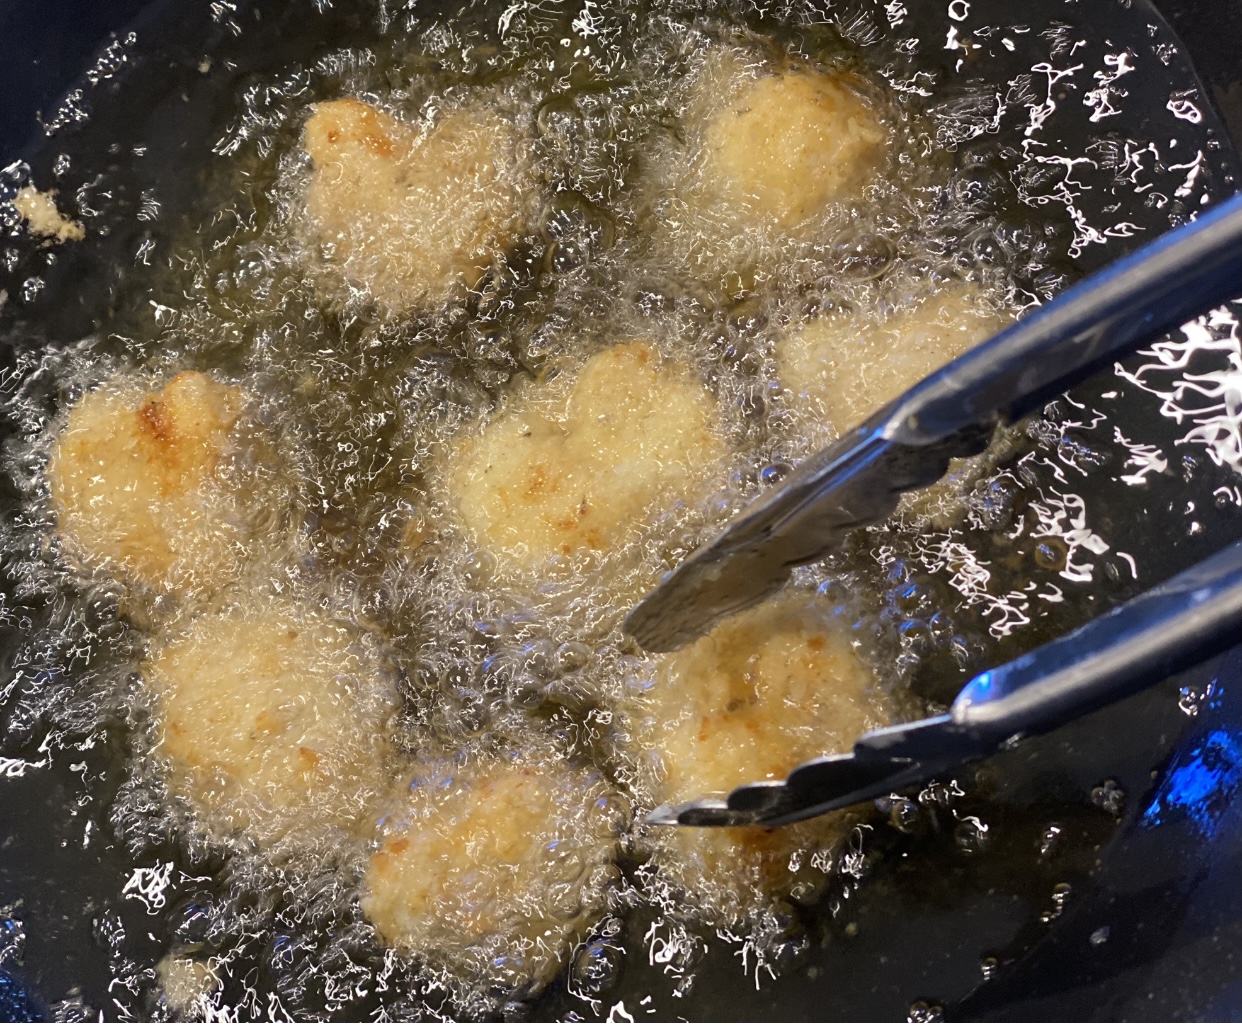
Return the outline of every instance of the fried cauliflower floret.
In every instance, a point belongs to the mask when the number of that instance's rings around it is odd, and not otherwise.
[[[481,543],[518,565],[532,569],[552,556],[609,549],[638,527],[654,505],[684,497],[703,481],[723,456],[723,444],[715,430],[712,400],[705,387],[685,369],[662,359],[655,349],[639,341],[606,349],[587,362],[567,396],[534,399],[499,417],[458,450],[451,473],[451,486],[464,521]]]
[[[399,311],[473,287],[521,229],[524,191],[528,191],[519,154],[520,134],[515,124],[478,105],[450,113],[426,134],[357,98],[315,104],[302,142],[315,167],[307,193],[308,211],[330,260],[353,287],[367,290],[380,302]]]
[[[848,636],[815,596],[783,597],[724,621],[705,637],[665,660],[652,692],[650,743],[662,767],[658,798],[673,805],[749,783],[783,778],[799,763],[824,754],[850,750],[857,736],[883,722],[883,706],[874,691],[872,675],[854,652]],[[665,871],[686,890],[702,894],[727,917],[743,915],[747,908],[781,893],[807,898],[823,880],[823,872],[809,864],[813,853],[834,845],[843,831],[841,816],[827,816],[770,832],[760,827],[679,829],[663,835]]]
[[[158,705],[159,753],[171,762],[170,789],[189,804],[209,833],[222,837],[239,832],[261,847],[286,837],[361,832],[369,823],[374,806],[388,786],[388,727],[397,702],[393,682],[353,630],[334,622],[317,609],[278,601],[255,603],[197,617],[185,632],[162,640],[142,667],[142,676]]]
[[[171,379],[160,392],[152,392],[127,381],[116,381],[86,395],[73,407],[51,453],[47,476],[58,528],[68,552],[91,566],[109,571],[140,586],[182,594],[209,589],[236,578],[256,542],[256,518],[266,516],[243,471],[235,465],[242,454],[236,428],[245,399],[241,390],[195,372],[182,372]]]
[[[931,373],[1003,328],[1009,319],[987,304],[979,293],[960,285],[902,306],[879,318],[872,313],[832,315],[809,321],[777,343],[778,373],[783,386],[798,395],[798,403],[820,424],[838,435],[858,423]]]
[[[654,139],[639,186],[641,216],[653,240],[653,256],[729,294],[752,289],[764,280],[797,272],[809,243],[826,240],[839,230],[833,223],[860,203],[864,188],[881,174],[888,162],[889,136],[878,101],[865,96],[849,74],[823,72],[793,60],[776,66],[741,51],[720,47],[707,52],[684,97],[677,140]]]
[[[869,105],[840,78],[793,67],[725,88],[733,98],[713,112],[705,126],[698,164],[697,193],[703,203],[722,206],[743,218],[793,234],[807,225],[830,204],[854,195],[877,170],[887,136]],[[730,72],[743,77],[747,72],[730,62]],[[719,74],[707,76],[709,85],[716,85]]]
[[[437,961],[482,982],[516,988],[550,980],[605,897],[618,835],[627,825],[625,810],[601,780],[561,764],[537,765],[520,760],[475,770],[442,769],[414,779],[402,800],[402,811],[385,819],[382,847],[372,858],[365,877],[361,907],[386,944]]]

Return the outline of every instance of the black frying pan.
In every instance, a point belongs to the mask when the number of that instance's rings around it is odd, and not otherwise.
[[[618,1001],[639,1020],[651,1009],[662,1018],[887,1019],[907,1014],[969,1019],[1226,1018],[1242,1016],[1242,889],[1242,802],[1236,802],[1242,663],[1235,653],[991,761],[962,797],[931,790],[903,830],[885,825],[885,807],[862,839],[870,866],[856,887],[848,876],[806,922],[805,942],[758,990],[728,943],[711,943],[686,997],[673,997],[668,964],[648,961],[653,914],[631,916],[623,938],[630,952],[594,1012],[561,979],[538,1002],[509,1010],[532,1017],[605,1016]],[[213,130],[242,87],[302,60],[318,39],[356,34],[365,16],[343,4],[319,13],[300,3],[243,5],[238,12],[169,0],[109,4],[8,0],[0,21],[0,164],[23,154],[45,183],[60,151],[73,157],[61,188],[74,189],[105,172],[116,206],[134,208],[143,189],[156,185],[168,211],[193,209],[198,175],[211,161]],[[154,965],[173,936],[192,932],[212,898],[213,860],[187,865],[174,844],[134,853],[109,835],[107,807],[121,781],[127,731],[118,722],[94,749],[0,780],[0,1009],[12,1018],[149,1009],[146,997],[110,985],[126,968]],[[1155,581],[1242,533],[1233,510],[1202,501],[1233,478],[1203,461],[1143,491],[1103,488],[1091,498],[1117,547],[1144,550],[1144,539],[1159,538],[1165,555],[1147,564]],[[40,269],[46,300],[0,308],[0,333],[11,347],[67,344],[102,325],[142,282],[129,268],[137,228],[119,223],[112,235]],[[1213,132],[1211,195],[1228,194],[1236,166],[1224,127],[1242,128],[1242,87],[1232,65],[1242,39],[1242,12],[1233,4],[1189,1],[1161,4],[1204,76],[1201,133]],[[1019,16],[1035,26],[1058,19],[1081,25],[1097,44],[1148,46],[1177,40],[1145,4],[1028,2]],[[36,112],[48,122],[111,35],[138,37],[127,67],[82,92],[92,116],[47,138],[33,126]],[[169,860],[208,880],[173,886],[166,909],[152,913],[120,893],[135,867]],[[5,698],[2,755],[36,762],[41,723],[24,719],[21,689]],[[1167,93],[1198,87],[1181,48],[1168,65],[1168,81],[1123,84],[1149,93],[1151,120],[1159,119]],[[916,684],[930,700],[953,691],[967,667],[932,666]],[[0,285],[14,296],[40,256],[20,249],[16,268],[0,272]],[[1125,250],[1123,238],[1084,251],[1074,269],[1082,272]],[[31,630],[16,618],[0,634],[8,668]],[[999,662],[1035,639],[1021,634],[977,657]],[[1202,534],[1185,536],[1186,496],[1204,505]],[[256,959],[260,1011],[275,980]],[[1133,204],[1133,214],[1158,231],[1167,215]],[[208,52],[234,66],[207,76],[197,66]],[[374,996],[337,1012],[343,1020],[374,1010]],[[131,160],[126,148],[139,140],[151,146],[143,160]],[[942,34],[943,12],[914,11]],[[1156,129],[1139,117],[1124,127],[1136,135]],[[1072,613],[1083,620],[1093,609],[1086,598]],[[235,37],[230,17],[246,27]]]

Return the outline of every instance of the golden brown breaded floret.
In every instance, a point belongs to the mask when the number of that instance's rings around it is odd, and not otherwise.
[[[815,218],[831,203],[853,196],[878,169],[887,135],[869,106],[841,78],[793,67],[756,78],[737,88],[729,101],[713,113],[705,125],[699,162],[697,190],[702,202],[721,205],[739,217],[792,234]]]
[[[818,597],[791,594],[721,622],[710,634],[665,660],[651,693],[650,742],[661,767],[657,798],[673,805],[749,783],[782,778],[798,763],[828,753],[850,750],[858,734],[882,724],[884,711],[871,674],[853,650],[849,636]],[[760,827],[680,829],[665,838],[664,870],[685,889],[704,894],[728,918],[773,895],[793,892],[803,898],[824,879],[823,872],[810,865],[812,853],[831,846],[841,837],[842,817],[828,816],[771,832]]]
[[[380,302],[398,310],[443,299],[455,291],[472,288],[521,229],[528,185],[519,154],[520,132],[512,122],[478,104],[450,113],[425,134],[367,103],[349,98],[315,105],[305,128],[303,145],[315,165],[307,195],[308,212],[332,262],[352,287],[370,292]]]
[[[314,607],[282,601],[259,602],[197,617],[184,632],[162,640],[142,667],[143,679],[157,700],[160,744],[157,752],[171,761],[170,790],[187,801],[209,833],[222,837],[239,832],[262,847],[289,834],[320,836],[336,831],[361,834],[369,825],[375,804],[388,787],[389,721],[397,702],[394,683],[353,629],[336,623]]]
[[[197,589],[210,589],[237,577],[253,543],[251,497],[227,477],[238,444],[233,432],[245,399],[240,389],[195,372],[182,372],[156,393],[121,379],[86,394],[73,408],[52,449],[48,472],[51,496],[59,530],[68,551],[92,567],[105,569],[141,586],[184,594]]]
[[[382,848],[373,856],[365,878],[361,907],[387,944],[450,966],[478,983],[516,987],[549,981],[570,951],[577,935],[603,904],[619,832],[627,826],[625,810],[600,779],[558,763],[541,764],[520,760],[473,770],[447,766],[411,782],[398,813],[385,819]]]
[[[681,109],[678,141],[655,139],[639,187],[641,215],[654,243],[652,255],[730,295],[756,288],[763,281],[798,273],[809,244],[826,241],[840,230],[836,222],[859,205],[866,186],[884,172],[888,162],[889,134],[879,101],[865,96],[848,73],[825,72],[794,60],[775,65],[738,50],[718,46],[705,54]]]
[[[777,343],[780,384],[797,395],[797,404],[814,415],[817,422],[838,434],[848,430],[932,372],[1006,326],[1009,318],[987,303],[980,293],[966,286],[957,286],[909,303],[881,317],[872,313],[830,315],[806,322]]]
[[[640,341],[615,345],[588,360],[567,395],[527,402],[495,419],[478,438],[465,441],[456,453],[450,483],[463,520],[481,543],[517,565],[532,569],[552,556],[609,549],[641,524],[654,505],[692,495],[723,456],[710,393],[688,370],[662,358],[656,349]]]

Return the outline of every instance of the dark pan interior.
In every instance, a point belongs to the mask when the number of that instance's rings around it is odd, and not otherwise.
[[[652,920],[637,915],[625,928],[629,957],[610,996],[592,1010],[560,981],[524,1013],[534,1018],[607,1017],[612,1004],[639,1018],[890,1020],[905,1015],[967,1020],[1222,1019],[1242,1017],[1242,803],[1232,802],[1242,771],[1242,661],[1236,652],[999,757],[986,766],[987,797],[968,798],[950,818],[930,807],[924,832],[875,839],[881,867],[845,896],[853,906],[824,927],[815,950],[760,987],[741,969],[735,948],[715,946],[697,969],[694,990],[682,999],[669,995],[668,966],[645,957]],[[322,38],[357,36],[366,18],[348,5],[156,3],[45,3],[11,0],[0,16],[0,166],[22,155],[44,181],[58,152],[73,155],[66,187],[87,187],[95,174],[107,175],[110,207],[131,212],[144,190],[157,186],[168,211],[193,211],[216,131],[243,88],[306,58]],[[148,968],[162,956],[167,922],[120,894],[135,861],[101,831],[83,841],[86,822],[104,823],[126,745],[123,730],[110,731],[95,748],[24,773],[6,767],[37,749],[37,725],[27,736],[6,732],[0,786],[0,1004],[0,1016],[118,1015],[141,1000],[114,988],[119,955]],[[1129,82],[1131,105],[1161,119],[1170,92],[1196,90],[1211,102],[1194,132],[1215,140],[1206,195],[1217,199],[1233,191],[1242,118],[1242,86],[1234,56],[1242,45],[1242,11],[1231,3],[1173,0],[1157,5],[1182,39],[1164,79]],[[1236,508],[1213,506],[1210,495],[1233,481],[1232,471],[1204,462],[1153,482],[1138,502],[1131,488],[1101,484],[1091,498],[1118,548],[1141,551],[1156,537],[1168,542],[1147,564],[1149,586],[1242,534]],[[145,285],[130,258],[143,229],[118,213],[117,231],[41,270],[46,283],[42,302],[0,309],[5,365],[12,366],[14,347],[64,345],[100,328]],[[1020,17],[1035,25],[1079,18],[1095,46],[1147,48],[1177,39],[1144,0],[1102,1],[1092,13],[1049,0],[1031,0]],[[1037,851],[1051,824],[1080,839],[1072,862],[1041,862]],[[129,32],[137,36],[124,64],[90,84],[80,78],[110,41],[126,47]],[[989,849],[972,851],[955,825],[974,812],[988,821],[995,837]],[[0,629],[7,680],[27,627],[12,616]],[[1120,238],[1085,250],[1073,269],[1081,274],[1126,250]],[[1168,225],[1167,214],[1133,203],[1125,209],[1150,232]],[[931,673],[926,696],[943,699],[963,677]],[[15,295],[34,255],[24,253],[0,283]],[[1201,503],[1205,531],[1186,535],[1187,497]],[[1026,635],[988,654],[995,663],[1035,643]],[[1172,447],[1178,429],[1162,421],[1146,433]],[[1178,693],[1207,694],[1192,716],[1179,707]],[[36,127],[35,114],[66,126],[50,137]],[[338,1012],[341,1021],[375,1009],[364,1001]],[[206,77],[197,68],[205,53],[224,71]],[[1138,137],[1155,129],[1138,117],[1125,129]],[[1075,612],[1081,619],[1104,607],[1086,599]],[[126,156],[139,140],[150,148],[141,162]],[[1064,907],[1053,896],[1059,883],[1072,887]],[[1083,389],[1082,401],[1110,387],[1104,381]],[[186,884],[173,897],[189,903],[198,891]],[[1105,779],[1126,797],[1112,806]],[[917,877],[900,870],[907,852]],[[1180,54],[1194,58],[1202,84]]]

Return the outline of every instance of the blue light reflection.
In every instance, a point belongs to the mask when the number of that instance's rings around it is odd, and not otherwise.
[[[1242,732],[1235,729],[1221,728],[1202,736],[1180,752],[1174,764],[1166,774],[1153,799],[1143,814],[1139,824],[1150,829],[1188,817],[1206,839],[1215,836],[1222,816],[1242,785]]]

